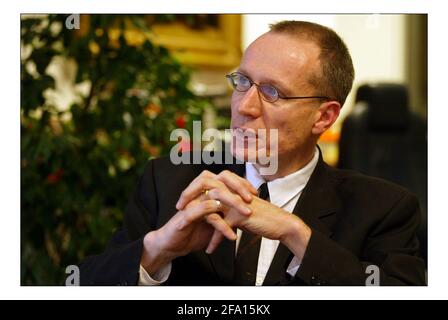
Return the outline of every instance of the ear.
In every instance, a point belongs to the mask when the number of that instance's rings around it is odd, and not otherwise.
[[[339,102],[335,101],[329,101],[320,105],[320,106],[316,111],[316,116],[314,124],[312,128],[312,133],[316,135],[320,135],[321,134],[332,126],[337,119],[340,113],[341,106]]]

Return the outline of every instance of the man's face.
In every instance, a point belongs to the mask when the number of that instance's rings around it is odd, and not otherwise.
[[[312,134],[312,127],[316,119],[316,110],[321,101],[314,99],[297,99],[290,100],[280,99],[272,103],[263,100],[257,90],[257,86],[253,85],[247,92],[234,91],[231,102],[232,112],[232,120],[231,125],[232,129],[266,129],[268,138],[271,129],[278,129],[278,153],[280,164],[285,161],[290,161],[302,152],[307,152],[314,148],[316,136]],[[269,84],[275,87],[282,96],[308,96],[323,95],[319,92],[308,83],[310,76],[319,72],[319,48],[312,42],[305,40],[295,39],[288,35],[270,33],[265,34],[253,42],[245,52],[238,71],[249,77],[255,83]],[[247,145],[238,147],[233,151],[237,158],[244,157],[247,162]]]

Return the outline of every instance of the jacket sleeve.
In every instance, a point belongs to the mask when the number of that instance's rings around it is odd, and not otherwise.
[[[80,272],[80,285],[137,285],[139,277],[139,269],[143,243],[143,239],[147,232],[155,228],[157,217],[157,202],[156,192],[153,175],[153,161],[149,161],[143,174],[133,194],[131,196],[125,214],[123,227],[114,234],[107,248],[104,253],[98,255],[87,257],[84,261],[79,264]]]
[[[351,285],[364,286],[368,284],[378,284],[383,286],[394,285],[425,285],[425,266],[423,261],[419,256],[419,245],[416,235],[420,220],[420,215],[418,201],[414,196],[407,194],[397,202],[380,223],[373,227],[366,240],[360,256],[357,256],[328,237],[316,230],[312,230],[312,235],[300,268],[296,274],[293,282],[304,282],[310,285]],[[376,283],[373,272],[378,271]]]

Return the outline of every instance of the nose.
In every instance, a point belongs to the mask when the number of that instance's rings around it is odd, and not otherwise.
[[[239,94],[242,95],[241,98],[236,101],[237,105],[238,112],[242,115],[253,118],[257,118],[261,116],[262,112],[262,103],[261,98],[258,91],[258,87],[254,84],[248,91],[239,93],[235,92],[235,94]]]

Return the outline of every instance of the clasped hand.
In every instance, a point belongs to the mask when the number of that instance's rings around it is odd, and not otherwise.
[[[225,237],[231,240],[236,240],[235,227],[266,238],[286,242],[289,236],[293,236],[304,224],[298,217],[258,197],[256,189],[245,179],[229,171],[223,171],[217,175],[205,170],[182,193],[176,207],[180,211],[189,205],[194,206],[206,202],[213,206],[211,200],[215,200],[216,212],[210,213],[199,212],[195,215],[185,214],[180,228],[187,226],[202,218],[215,229],[207,245],[206,252],[211,254]]]
[[[183,191],[176,205],[177,213],[160,229],[150,232],[145,236],[143,253],[141,263],[151,274],[177,257],[182,256],[194,251],[206,248],[206,252],[210,254],[216,249],[224,238],[234,241],[237,237],[236,228],[273,240],[279,240],[283,243],[298,257],[303,257],[308,242],[311,234],[311,229],[298,217],[258,197],[256,189],[245,179],[229,171],[223,171],[217,175],[205,170]]]

